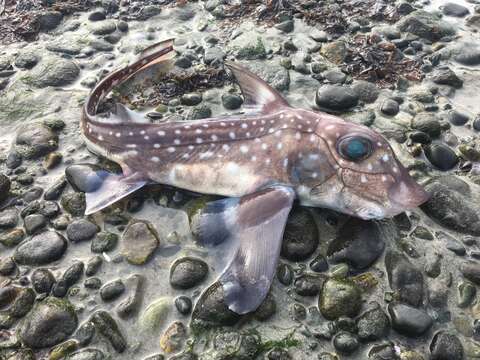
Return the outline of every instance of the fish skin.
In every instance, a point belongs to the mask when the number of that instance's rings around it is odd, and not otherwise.
[[[346,122],[340,118],[329,114],[291,107],[282,96],[257,76],[234,63],[225,63],[235,76],[244,96],[247,114],[197,120],[153,124],[142,121],[141,116],[121,106],[103,122],[96,118],[97,106],[114,86],[154,64],[168,64],[173,57],[173,40],[167,40],[146,50],[136,62],[107,76],[95,88],[85,104],[81,122],[82,134],[89,149],[120,164],[124,174],[108,177],[98,193],[87,194],[87,213],[98,211],[150,182],[165,184],[200,193],[220,195],[228,198],[208,204],[193,226],[197,230],[199,243],[205,246],[225,245],[228,253],[220,258],[229,260],[218,280],[222,284],[225,300],[229,308],[239,314],[254,311],[266,297],[273,279],[287,217],[295,197],[302,205],[329,208],[367,220],[393,216],[419,205],[428,199],[428,194],[412,179],[396,157],[385,138],[366,127]],[[339,150],[339,143],[354,136],[368,142],[370,151],[366,157],[356,161],[349,160]]]

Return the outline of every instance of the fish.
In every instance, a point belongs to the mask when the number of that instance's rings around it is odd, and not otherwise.
[[[120,104],[103,120],[96,115],[99,104],[112,89],[138,73],[154,65],[167,66],[175,56],[173,39],[169,39],[147,48],[132,64],[109,74],[95,86],[84,105],[80,127],[86,146],[94,153],[118,163],[122,170],[121,174],[101,174],[99,182],[86,192],[86,214],[95,213],[150,183],[164,184],[198,193],[217,195],[224,198],[209,202],[195,220],[195,230],[199,244],[210,247],[228,244],[229,252],[225,267],[218,280],[222,286],[226,304],[229,309],[239,314],[251,313],[262,303],[269,291],[278,261],[284,231],[288,215],[295,201],[304,206],[326,208],[366,220],[391,217],[418,206],[427,200],[429,195],[409,174],[399,161],[387,140],[370,128],[345,121],[337,116],[322,112],[291,107],[281,94],[256,75],[234,62],[225,61],[225,66],[231,71],[244,97],[244,113],[200,120],[151,123],[141,115]]]

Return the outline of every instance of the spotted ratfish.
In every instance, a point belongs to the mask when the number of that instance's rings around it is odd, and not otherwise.
[[[275,271],[287,218],[295,198],[301,205],[328,208],[364,219],[376,219],[391,217],[426,201],[428,194],[410,176],[398,160],[385,138],[366,127],[346,122],[340,118],[325,113],[291,107],[279,93],[254,74],[232,62],[225,63],[235,77],[242,91],[247,114],[191,121],[179,121],[151,124],[141,116],[118,103],[108,118],[101,120],[95,114],[101,101],[112,89],[140,71],[155,64],[171,62],[174,55],[172,39],[148,48],[137,61],[122,69],[111,73],[98,83],[85,103],[81,124],[81,130],[88,148],[93,152],[116,162],[122,167],[123,175],[109,175],[99,188],[86,194],[87,214],[98,211],[149,183],[165,184],[199,193],[220,195],[226,198],[209,203],[195,222],[200,244],[213,245],[228,241],[232,250],[231,257],[219,279],[223,289],[226,303],[232,311],[242,314],[254,311],[262,302],[268,293]]]

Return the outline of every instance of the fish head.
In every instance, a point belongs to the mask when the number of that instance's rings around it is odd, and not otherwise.
[[[352,123],[348,123],[337,117],[324,114],[325,118],[320,121],[316,133],[325,143],[328,148],[333,167],[336,173],[335,184],[325,184],[319,185],[318,189],[313,188],[310,196],[324,196],[325,192],[336,193],[334,200],[330,194],[330,200],[336,203],[331,207],[339,211],[365,219],[376,219],[394,216],[407,210],[415,208],[428,200],[429,195],[409,174],[399,161],[387,140],[382,136],[369,128]],[[337,187],[337,191],[331,188],[332,185]]]

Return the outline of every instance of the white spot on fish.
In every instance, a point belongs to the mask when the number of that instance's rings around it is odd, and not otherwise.
[[[144,138],[145,140],[149,140],[149,136],[147,135],[145,135]]]
[[[270,164],[271,163],[271,159],[269,158],[268,157],[265,161],[266,164]]]
[[[312,134],[310,137],[310,141],[313,142],[316,140],[316,136]]]
[[[118,138],[122,137],[121,136],[121,133],[119,132],[118,132],[114,135]]]
[[[277,145],[277,149],[279,150],[282,149],[283,145],[282,143],[278,143]]]
[[[212,156],[213,154],[213,152],[207,151],[209,152],[204,152],[199,154],[199,158],[202,159],[208,158]]]
[[[328,125],[324,128],[327,130],[331,130],[335,128],[335,126],[333,125]],[[318,118],[317,121],[318,123]]]
[[[251,159],[251,161],[255,162],[257,159],[257,157],[256,156],[252,156]]]
[[[184,153],[182,156],[182,158],[187,159],[191,156],[190,155],[189,153]]]
[[[396,173],[398,172],[398,168],[397,167],[393,167],[392,170],[395,174]]]
[[[153,145],[155,149],[156,147],[157,149],[160,148],[160,144],[156,143]]]
[[[381,178],[382,182],[386,182],[387,181],[387,177],[384,175],[383,174]]]
[[[269,128],[268,133],[273,133],[274,131],[274,129],[273,128]]]
[[[371,163],[368,163],[367,165],[367,169],[370,171],[374,170],[373,169],[373,167]]]
[[[319,155],[317,154],[310,154],[308,155],[309,159],[314,160],[315,160],[319,159]]]
[[[285,167],[285,169],[288,165],[288,158],[285,158],[283,161],[283,167]]]
[[[102,135],[99,135],[98,138],[98,140],[103,141],[104,139]]]
[[[243,153],[247,153],[249,150],[249,148],[245,145],[241,145],[240,147],[240,151]]]
[[[135,144],[127,144],[126,147],[129,148],[135,148],[138,146]]]
[[[196,143],[201,144],[203,141],[201,138],[196,138]]]
[[[175,147],[168,147],[167,150],[170,154],[171,153],[175,152]]]
[[[362,174],[360,179],[361,181],[361,183],[367,183],[367,179],[365,175]]]
[[[220,124],[223,128],[224,126],[225,128],[226,124],[225,122],[221,122]]]
[[[202,129],[196,129],[195,133],[200,134],[203,132]]]
[[[209,126],[210,125],[206,124],[201,125],[205,128],[209,128]]]
[[[134,135],[133,132],[130,131],[128,134],[129,136],[133,136]]]
[[[213,135],[212,133],[211,138],[213,141],[217,141],[218,140],[218,136],[214,134]]]
[[[140,133],[142,135],[144,135],[146,133],[145,130],[141,130]]]
[[[178,139],[174,139],[174,144],[176,145],[178,145],[182,142]]]
[[[313,172],[312,174],[312,178],[317,178],[318,177],[318,173],[317,172]]]
[[[224,145],[223,143],[222,148],[224,151],[229,151],[230,147],[229,145],[225,144]]]
[[[163,135],[164,137],[166,133],[164,133],[166,132],[161,130],[157,132],[158,135],[163,137]]]
[[[262,143],[261,146],[262,149],[265,150],[269,147],[268,146],[266,143]]]
[[[249,127],[248,126],[246,123],[242,123],[241,126],[241,128],[245,129]]]
[[[188,148],[189,150],[193,150],[194,148],[194,146],[193,145],[189,145]]]
[[[158,157],[155,156],[150,159],[155,162],[159,162],[160,161],[159,157]]]
[[[113,134],[113,132],[111,131],[109,131],[109,136],[112,136]]]
[[[179,135],[180,133],[181,135],[181,132],[178,128],[176,131],[175,129],[175,134]]]
[[[234,132],[229,132],[229,136],[231,139],[235,139],[235,137],[236,137]]]
[[[188,129],[187,130],[191,128],[191,126],[190,125],[186,125],[185,124],[184,129]]]
[[[300,140],[301,138],[301,133],[300,132],[296,132],[295,137],[295,139]]]
[[[386,154],[382,156],[382,161],[387,162],[389,160],[389,156],[390,155]]]

